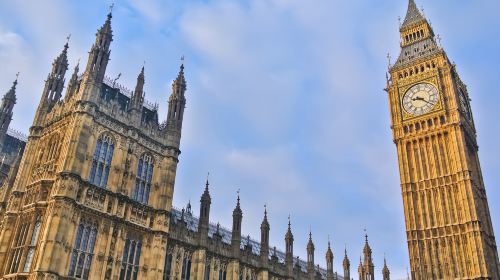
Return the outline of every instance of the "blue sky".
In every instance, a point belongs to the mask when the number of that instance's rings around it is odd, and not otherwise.
[[[407,1],[371,0],[340,1],[336,0],[117,0],[115,4],[113,23],[114,39],[107,75],[115,77],[122,72],[119,82],[132,89],[141,66],[146,61],[146,99],[160,104],[160,118],[165,119],[166,101],[182,55],[186,56],[186,77],[188,81],[187,105],[174,203],[179,208],[191,200],[196,213],[206,174],[210,172],[212,202],[211,220],[229,227],[237,189],[241,189],[244,232],[258,238],[264,203],[268,204],[272,244],[283,248],[288,213],[292,216],[296,252],[304,259],[308,231],[311,226],[316,247],[316,260],[323,266],[328,234],[331,238],[335,257],[335,268],[340,271],[345,243],[355,272],[363,244],[363,230],[367,228],[374,253],[377,274],[380,275],[385,252],[394,279],[405,277],[408,263],[396,154],[390,131],[388,101],[384,90],[388,51],[395,58],[399,54],[398,16],[405,17]],[[67,34],[72,34],[69,53],[71,69],[79,58],[84,66],[96,30],[104,21],[110,1],[48,1],[2,0],[0,8],[0,92],[7,92],[17,72],[21,72],[12,127],[27,133],[52,60],[61,52]],[[440,34],[448,54],[457,64],[463,80],[468,84],[479,138],[480,155],[495,231],[500,234],[500,153],[498,147],[499,130],[500,54],[500,2],[492,0],[417,0],[434,27],[435,32]]]

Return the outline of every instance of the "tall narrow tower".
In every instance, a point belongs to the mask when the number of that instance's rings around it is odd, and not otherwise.
[[[389,68],[390,76],[387,81],[387,90],[390,103],[391,120],[394,142],[397,148],[411,268],[412,279],[500,279],[498,255],[479,161],[475,127],[467,88],[458,75],[455,65],[451,63],[446,53],[438,44],[433,29],[427,20],[417,8],[414,0],[409,0],[407,15],[400,28],[401,52],[396,62]]]
[[[4,143],[5,138],[13,115],[13,109],[15,104],[17,100],[16,95],[16,88],[18,81],[17,77],[10,90],[3,96],[1,105],[0,106],[0,151],[2,150]]]

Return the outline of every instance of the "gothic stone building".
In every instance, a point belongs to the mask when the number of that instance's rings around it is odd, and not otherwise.
[[[84,279],[243,280],[307,279],[312,280],[350,279],[350,264],[346,253],[343,264],[344,277],[333,272],[333,253],[329,245],[326,255],[327,270],[315,265],[314,246],[311,234],[307,248],[307,260],[303,261],[293,255],[293,237],[290,224],[285,236],[286,251],[282,252],[269,246],[270,226],[265,212],[261,228],[260,243],[248,237],[242,238],[241,227],[243,213],[240,207],[239,196],[233,214],[233,225],[231,231],[209,222],[211,200],[208,181],[200,201],[200,217],[194,217],[190,206],[180,211],[172,207],[172,202],[185,104],[186,83],[183,64],[172,86],[166,121],[159,123],[158,106],[146,102],[143,89],[145,82],[144,66],[138,76],[135,91],[130,91],[104,76],[110,55],[110,45],[113,39],[110,12],[104,24],[98,31],[82,75],[77,64],[63,94],[67,62],[68,42],[54,62],[47,78],[27,141],[7,133],[15,101],[16,80],[11,90],[5,95],[0,112],[0,139],[6,170],[0,193],[0,279]],[[371,250],[366,240],[365,263],[359,279],[374,280]],[[384,267],[384,279],[389,279],[388,268]]]
[[[387,84],[393,134],[398,156],[412,279],[500,279],[500,269],[496,244],[479,160],[476,133],[467,86],[461,80],[456,68],[439,43],[429,22],[417,8],[414,0],[409,0],[407,15],[400,27],[401,41],[401,52],[395,64],[390,66]]]

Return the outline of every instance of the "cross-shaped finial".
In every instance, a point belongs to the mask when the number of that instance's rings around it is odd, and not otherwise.
[[[185,60],[185,56],[183,54],[181,57],[181,61],[183,64]]]
[[[392,58],[390,54],[391,53],[387,53],[388,65],[390,69],[391,63],[391,58]]]
[[[109,9],[110,13],[112,13],[115,3],[114,2],[110,5]]]
[[[16,75],[16,79],[17,81],[20,74],[20,72],[17,72]]]
[[[71,37],[71,34],[70,34],[66,37],[67,41],[66,43],[68,44]]]

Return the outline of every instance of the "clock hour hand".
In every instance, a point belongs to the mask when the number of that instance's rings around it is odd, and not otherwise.
[[[429,104],[432,104],[428,101],[424,99],[426,98],[421,97],[417,97],[419,96],[415,97],[411,100],[416,101],[423,101]]]

